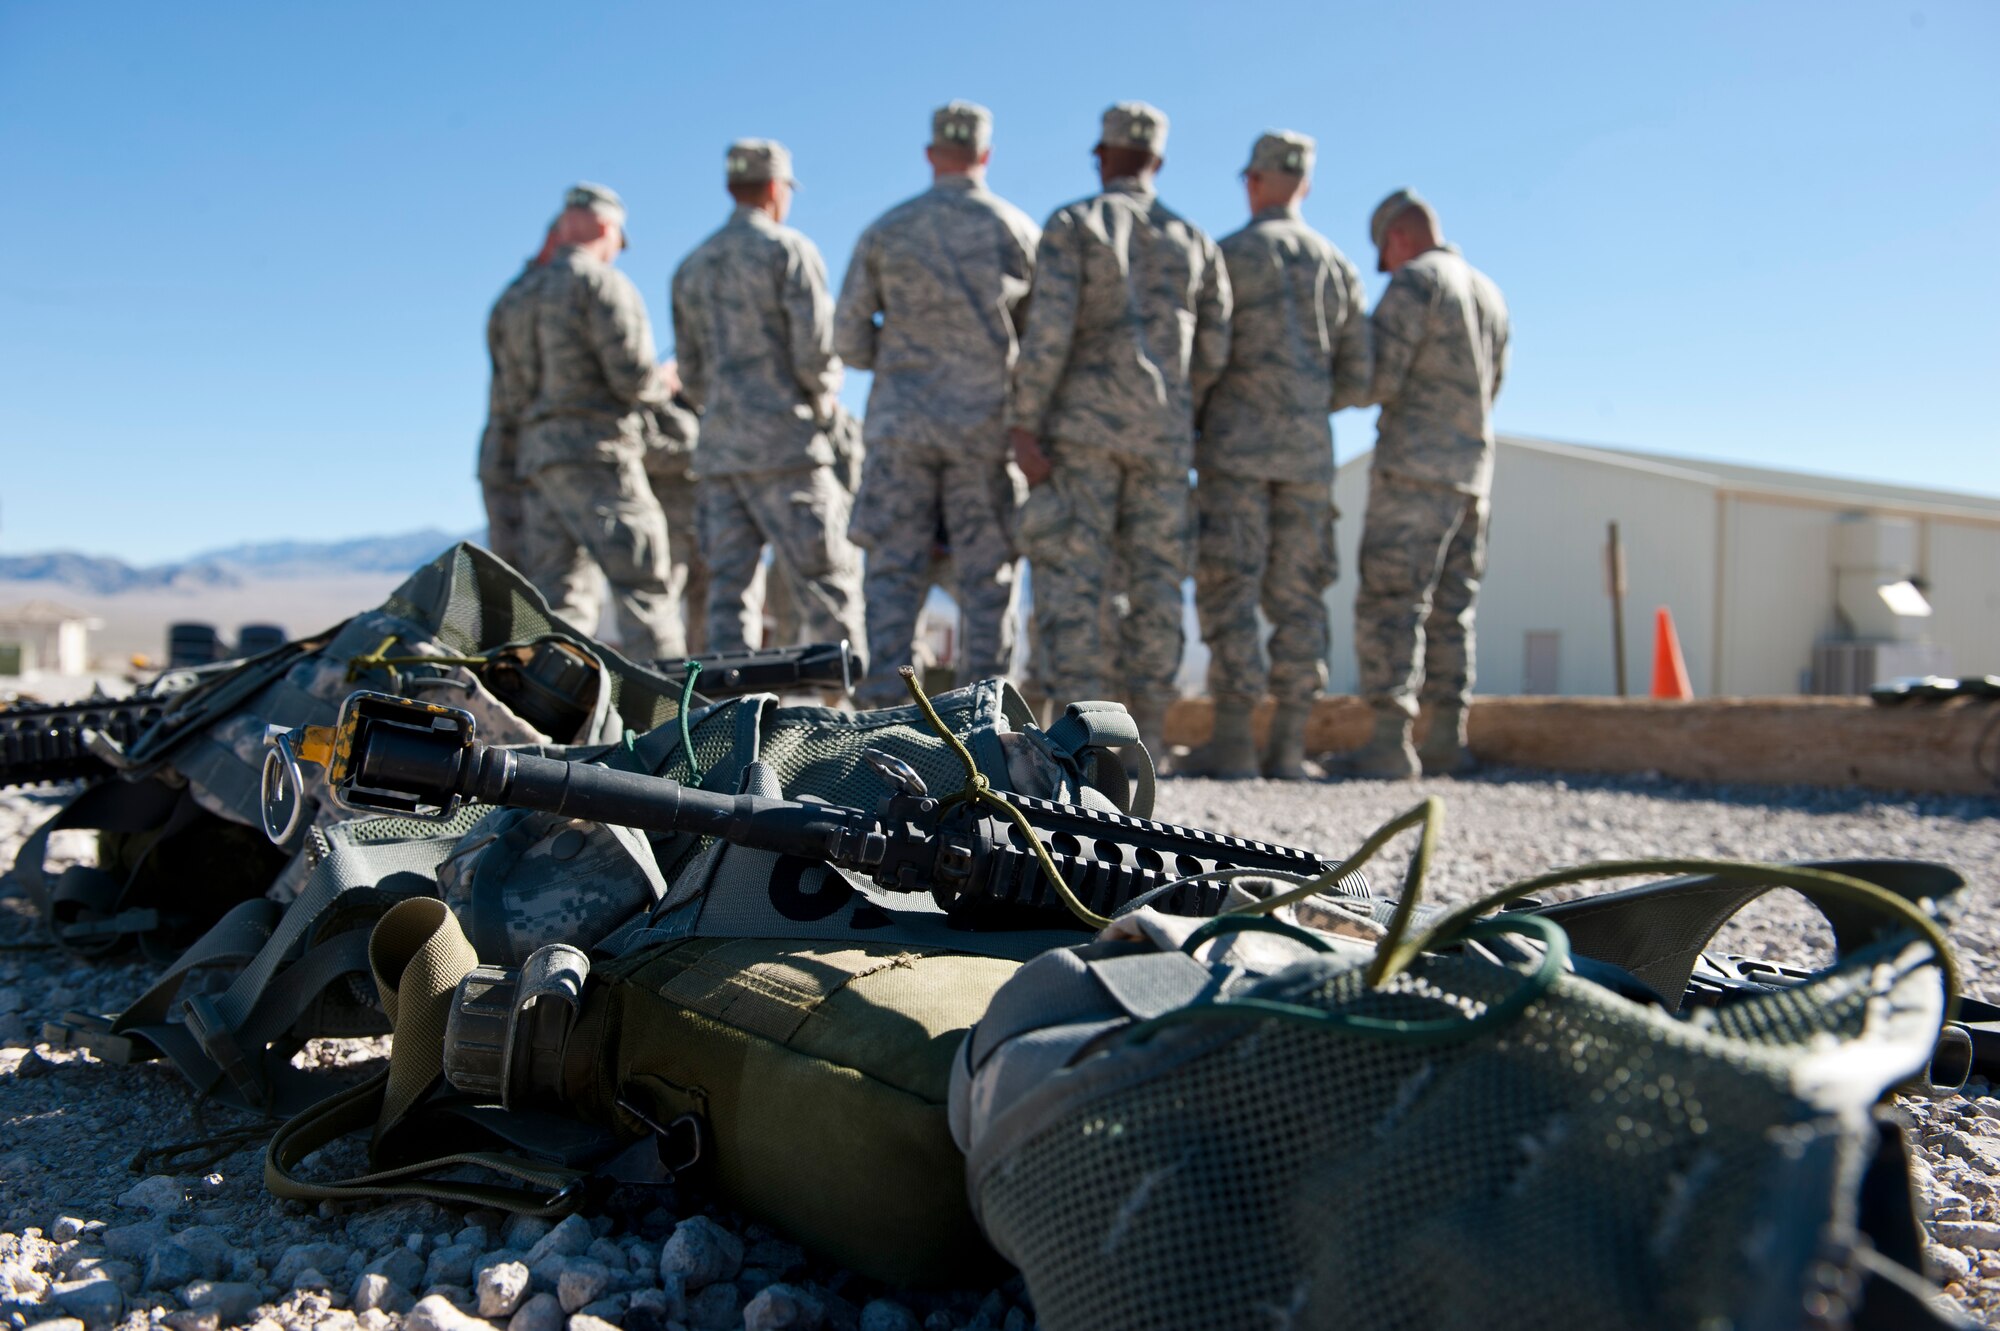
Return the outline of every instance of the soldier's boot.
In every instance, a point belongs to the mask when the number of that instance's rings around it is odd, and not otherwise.
[[[1175,774],[1206,777],[1222,780],[1246,780],[1256,778],[1259,774],[1255,744],[1251,729],[1252,705],[1246,702],[1217,702],[1214,708],[1214,722],[1210,741],[1193,750],[1185,761],[1176,765]]]
[[[1425,775],[1462,775],[1475,770],[1478,764],[1468,748],[1467,729],[1467,709],[1458,703],[1438,707],[1434,712],[1428,733],[1417,751]]]
[[[1311,708],[1311,702],[1286,702],[1279,705],[1274,713],[1262,756],[1262,774],[1268,778],[1283,780],[1302,780],[1309,776],[1305,755],[1305,731]]]
[[[1421,764],[1411,740],[1412,719],[1399,708],[1379,705],[1376,709],[1374,733],[1359,749],[1332,757],[1324,763],[1329,776],[1384,780],[1413,780],[1421,773]]]
[[[1166,775],[1175,770],[1168,753],[1165,738],[1166,703],[1158,701],[1135,701],[1128,708],[1139,734],[1140,741],[1150,756],[1157,774]]]

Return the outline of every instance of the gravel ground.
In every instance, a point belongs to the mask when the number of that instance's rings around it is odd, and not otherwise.
[[[43,1021],[67,1009],[115,1011],[144,989],[154,968],[140,963],[77,965],[43,942],[24,900],[0,900],[0,1316],[14,1329],[68,1318],[64,1331],[141,1328],[366,1331],[585,1331],[795,1327],[877,1331],[1022,1330],[1034,1320],[1021,1284],[940,1296],[884,1289],[810,1259],[794,1245],[691,1194],[614,1196],[605,1213],[556,1225],[415,1203],[348,1211],[276,1203],[262,1189],[257,1142],[176,1173],[131,1170],[135,1151],[231,1127],[224,1115],[199,1123],[179,1077],[159,1066],[120,1067],[32,1043]],[[2000,801],[1498,773],[1467,780],[1412,785],[1167,782],[1159,817],[1323,850],[1348,847],[1426,792],[1444,796],[1448,815],[1426,893],[1448,901],[1564,864],[1664,854],[1781,859],[1863,855],[1945,860],[1975,879],[2000,859]],[[1902,1102],[1916,1147],[1934,1260],[1952,1298],[1988,1325],[2000,1325],[2000,1097],[1977,1081],[1962,1096]],[[1736,950],[1796,961],[1824,954],[1826,931],[1797,899],[1770,899],[1733,926],[1723,942]],[[2000,993],[2000,901],[1981,883],[1955,933],[1973,992]],[[59,801],[54,792],[0,792],[0,865]],[[324,1042],[306,1054],[328,1065],[375,1066],[383,1041]],[[63,834],[57,855],[86,849],[79,835]]]

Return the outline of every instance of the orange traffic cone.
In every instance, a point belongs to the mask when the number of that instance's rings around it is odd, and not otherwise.
[[[1656,612],[1655,648],[1651,692],[1652,699],[1687,701],[1693,698],[1690,680],[1671,614],[1667,607],[1661,606]]]

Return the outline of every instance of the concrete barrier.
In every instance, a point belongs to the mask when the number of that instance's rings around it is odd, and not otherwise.
[[[1477,697],[1468,720],[1472,750],[1481,761],[1508,766],[1613,774],[1651,772],[1679,779],[1843,786],[1936,793],[2000,795],[2000,702],[1967,699],[1882,706],[1852,698],[1728,698],[1675,702],[1609,698]],[[1358,698],[1343,695],[1318,701],[1306,732],[1309,754],[1350,749],[1364,742],[1373,724],[1368,707]],[[1168,713],[1168,742],[1190,746],[1205,741],[1212,725],[1212,704],[1206,699],[1182,699]],[[1267,701],[1253,721],[1261,740],[1272,708]]]

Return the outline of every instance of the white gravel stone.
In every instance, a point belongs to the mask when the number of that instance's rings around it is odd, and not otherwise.
[[[529,1292],[530,1276],[528,1267],[523,1263],[509,1261],[486,1267],[478,1272],[476,1288],[480,1316],[490,1319],[511,1316]]]
[[[1938,1244],[1927,1246],[1926,1254],[1943,1282],[1961,1281],[1969,1277],[1973,1269],[1972,1259],[1958,1249]]]
[[[433,1294],[419,1300],[404,1320],[404,1331],[495,1331],[492,1323],[462,1312],[443,1296]]]
[[[96,1224],[100,1230],[104,1227],[101,1222],[93,1222],[70,1216],[61,1216],[55,1221],[51,1231],[51,1237],[59,1242],[68,1242],[81,1236],[89,1225]]]
[[[2000,1224],[1992,1221],[1940,1222],[1936,1227],[1936,1235],[1938,1242],[1952,1247],[1988,1250],[2000,1249]]]
[[[507,1325],[506,1331],[563,1331],[564,1313],[556,1296],[542,1292],[534,1295],[521,1304]]]
[[[652,1287],[637,1290],[629,1296],[625,1321],[626,1331],[663,1331],[667,1324],[684,1316],[686,1309],[685,1296],[678,1280],[667,1282],[666,1288]]]
[[[610,1295],[595,1301],[577,1310],[579,1314],[597,1318],[615,1325],[621,1325],[629,1306],[629,1295],[622,1293]]]
[[[124,1294],[113,1279],[100,1278],[58,1283],[48,1290],[48,1299],[69,1316],[82,1321],[93,1331],[116,1323],[124,1310]]]
[[[149,1256],[143,1278],[144,1288],[154,1290],[170,1289],[185,1285],[197,1279],[219,1273],[202,1270],[202,1265],[191,1252],[181,1245],[170,1242],[156,1247]]]
[[[351,1250],[342,1245],[329,1242],[294,1243],[285,1249],[272,1273],[272,1281],[281,1289],[295,1288],[300,1275],[308,1270],[323,1272],[338,1272],[346,1269]]]
[[[156,1219],[131,1225],[106,1227],[101,1236],[107,1250],[115,1259],[144,1261],[155,1247],[164,1242],[168,1233],[165,1221]]]
[[[367,1272],[357,1279],[349,1298],[350,1307],[358,1314],[372,1309],[391,1314],[407,1313],[416,1301],[411,1293],[388,1276],[378,1272]]]
[[[794,1286],[780,1283],[767,1286],[749,1301],[742,1312],[745,1331],[818,1331],[825,1321],[826,1311],[823,1303],[806,1291]]]
[[[575,1313],[603,1297],[611,1286],[611,1272],[603,1264],[585,1259],[577,1259],[567,1264],[557,1279],[557,1295],[565,1313]]]
[[[368,1271],[381,1274],[395,1284],[407,1290],[415,1290],[423,1283],[427,1268],[425,1260],[406,1248],[397,1248],[365,1266]]]
[[[714,1283],[732,1279],[742,1267],[745,1247],[742,1239],[705,1216],[694,1216],[680,1223],[662,1249],[659,1269],[662,1277],[681,1276],[688,1291],[694,1292]]]
[[[145,1179],[119,1195],[117,1201],[118,1206],[145,1210],[156,1215],[172,1215],[186,1206],[185,1190],[176,1178],[165,1175],[155,1175]]]
[[[537,1217],[515,1216],[507,1221],[501,1235],[501,1241],[507,1248],[527,1251],[555,1227],[551,1222]]]
[[[262,1302],[261,1292],[256,1285],[245,1282],[224,1282],[196,1281],[182,1291],[181,1300],[190,1310],[214,1312],[223,1325],[241,1324]]]
[[[470,1286],[474,1278],[474,1264],[480,1254],[478,1249],[469,1245],[455,1244],[430,1252],[422,1282],[426,1289],[442,1285]]]
[[[530,1248],[526,1259],[531,1266],[550,1257],[559,1256],[568,1257],[579,1256],[588,1249],[594,1238],[589,1222],[580,1215],[571,1215],[566,1217]]]

